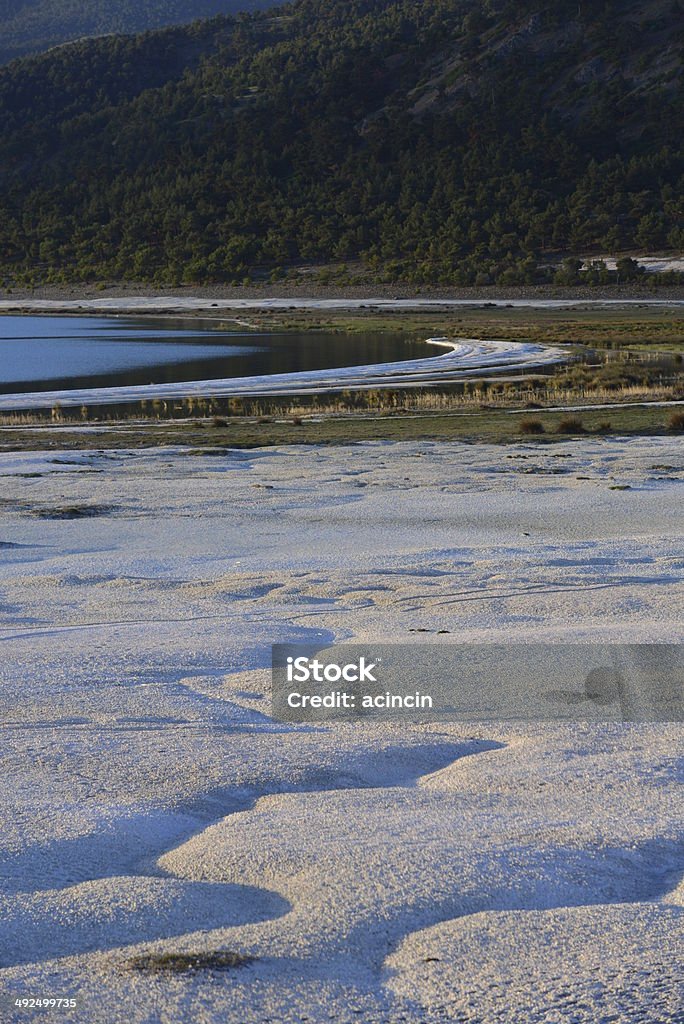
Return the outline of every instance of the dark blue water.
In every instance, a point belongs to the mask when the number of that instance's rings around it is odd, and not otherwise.
[[[228,378],[367,364],[422,357],[432,354],[422,343],[404,336],[369,332],[357,334],[313,332],[260,332],[199,319],[110,317],[0,316],[0,393]]]

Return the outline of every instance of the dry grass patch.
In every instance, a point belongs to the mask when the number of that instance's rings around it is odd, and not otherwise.
[[[211,952],[187,954],[177,953],[144,954],[130,959],[125,965],[131,970],[147,973],[157,974],[161,973],[180,974],[204,970],[223,971],[241,968],[249,965],[256,961],[256,957],[231,951],[211,951]]]
[[[72,520],[105,516],[109,515],[117,510],[117,506],[90,504],[76,504],[50,507],[33,507],[28,514],[42,519],[65,520]]]
[[[586,432],[582,420],[578,417],[574,417],[570,416],[561,418],[556,427],[556,432],[560,434],[580,434]]]
[[[520,421],[520,429],[523,434],[532,435],[537,435],[545,433],[544,425],[540,419],[530,418],[525,418]]]

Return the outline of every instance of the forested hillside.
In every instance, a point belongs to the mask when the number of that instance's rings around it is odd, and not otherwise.
[[[187,23],[197,19],[273,5],[277,0],[0,0],[0,65],[21,56],[43,51],[62,43],[88,36],[94,36],[112,33],[131,33],[171,25]]]
[[[560,0],[556,3],[458,0],[300,0],[287,8],[131,37],[104,38],[72,45],[0,70],[0,270],[8,281],[26,274],[57,280],[101,277],[176,282],[242,280],[254,267],[283,268],[298,262],[361,261],[368,273],[387,279],[460,284],[533,281],[550,253],[680,250],[684,245],[684,110],[681,65],[684,36],[683,8],[669,0]]]

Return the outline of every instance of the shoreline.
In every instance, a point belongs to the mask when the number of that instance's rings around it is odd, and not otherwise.
[[[149,422],[175,423],[179,402],[187,402],[189,411],[231,423],[220,443],[248,448],[281,443],[337,443],[368,438],[366,423],[383,424],[381,434],[389,439],[427,436],[429,424],[442,439],[457,437],[473,440],[510,441],[532,431],[561,433],[559,413],[581,411],[590,414],[581,431],[655,435],[680,430],[677,424],[656,414],[656,409],[681,405],[681,395],[673,391],[630,388],[627,406],[604,388],[588,405],[584,396],[563,395],[563,403],[515,403],[506,409],[511,427],[503,427],[497,404],[453,410],[437,404],[359,412],[354,402],[354,429],[328,408],[326,396],[343,390],[406,389],[407,393],[485,374],[495,382],[510,379],[501,375],[515,366],[529,376],[542,363],[561,361],[597,329],[596,344],[620,347],[624,340],[655,342],[680,350],[683,299],[637,299],[632,291],[630,298],[575,298],[498,298],[485,303],[471,299],[398,298],[369,300],[320,298],[222,299],[223,314],[215,301],[210,310],[215,325],[225,329],[229,321],[261,329],[268,324],[296,330],[321,328],[354,332],[379,324],[379,330],[406,329],[424,342],[441,345],[452,351],[394,362],[265,376],[120,386],[11,393],[0,396],[0,411],[4,410],[14,444],[26,445],[13,431],[52,410],[53,425],[74,417],[74,409],[82,408],[79,422],[109,420],[116,405],[128,425],[135,406]],[[177,295],[97,299],[66,303],[51,299],[34,299],[33,312],[97,318],[136,317],[140,324],[160,317],[208,323],[204,298]],[[227,400],[281,400],[281,405],[257,406],[251,418],[236,417]],[[240,319],[224,307],[263,309]],[[190,443],[205,447],[210,438],[197,428]],[[523,421],[539,414],[551,417],[548,426]],[[0,300],[0,313],[16,311]],[[282,405],[300,396],[299,406]],[[596,414],[610,411],[611,423]],[[168,427],[177,441],[178,426]],[[220,442],[213,428],[211,444]],[[166,401],[174,403],[168,417]],[[632,322],[639,330],[630,333]]]
[[[569,359],[565,352],[554,346],[467,339],[427,338],[424,344],[448,349],[440,354],[386,363],[243,377],[184,381],[173,383],[159,383],[12,393],[0,395],[0,411],[9,412],[42,409],[127,404],[136,402],[214,398],[232,398],[319,395],[344,389],[365,390],[377,388],[416,387],[451,383],[476,375],[507,372],[526,368],[530,370]]]
[[[381,285],[365,288],[338,288],[308,284],[300,286],[274,285],[259,287],[210,286],[163,288],[158,289],[140,285],[80,286],[48,286],[32,289],[0,290],[0,314],[58,313],[81,314],[110,312],[119,314],[192,313],[197,314],[240,309],[285,311],[289,309],[329,311],[365,311],[369,309],[434,311],[465,307],[561,308],[580,305],[613,307],[638,305],[655,306],[684,305],[684,287],[678,286],[658,289],[618,286],[613,287],[563,288],[540,286],[510,288],[410,289]]]

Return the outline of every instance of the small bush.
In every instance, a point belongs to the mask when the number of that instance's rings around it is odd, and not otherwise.
[[[684,411],[676,411],[671,414],[668,419],[667,426],[670,431],[676,432],[680,432],[684,431]]]
[[[601,434],[607,434],[612,432],[612,426],[610,421],[603,421],[598,424],[596,429],[596,433]]]
[[[212,426],[218,428],[223,428],[228,426],[228,422],[225,418],[218,416],[214,416],[211,421]]]
[[[109,505],[83,504],[71,505],[45,507],[35,507],[29,510],[29,514],[37,518],[57,520],[74,520],[108,515],[117,510],[116,506]]]
[[[564,417],[557,423],[556,432],[562,434],[575,434],[584,433],[585,429],[581,419],[577,417]]]
[[[530,418],[525,418],[520,421],[520,429],[523,434],[535,435],[543,434],[545,430],[542,420]]]
[[[187,954],[173,954],[169,953],[141,955],[130,959],[127,964],[130,969],[148,973],[171,973],[175,974],[191,972],[202,970],[229,970],[246,966],[256,961],[255,957],[225,950],[207,953]]]

